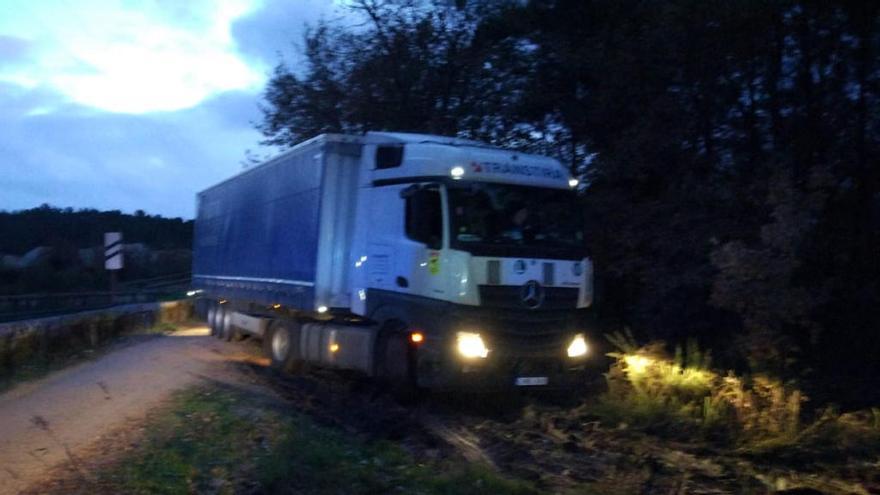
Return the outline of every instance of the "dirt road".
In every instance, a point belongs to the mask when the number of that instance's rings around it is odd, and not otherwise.
[[[188,386],[204,377],[234,381],[237,375],[229,369],[229,363],[254,360],[253,352],[242,346],[230,346],[210,337],[206,326],[180,329],[171,335],[149,337],[123,346],[94,361],[84,363],[61,371],[41,380],[23,384],[0,396],[0,494],[17,493],[42,477],[54,466],[66,461],[77,464],[77,452],[98,440],[105,434],[126,424],[138,420],[175,390]]]
[[[28,383],[0,396],[0,494],[17,493],[31,486],[30,493],[70,493],[65,487],[88,486],[89,475],[102,471],[102,458],[121,460],[129,449],[138,451],[138,433],[146,415],[174,392],[204,380],[230,384],[273,397],[318,424],[365,441],[393,442],[422,462],[436,460],[484,465],[512,479],[527,480],[543,492],[553,493],[584,490],[599,493],[773,493],[780,489],[808,487],[818,490],[798,493],[877,493],[876,463],[847,462],[845,477],[810,466],[795,471],[790,464],[764,464],[730,450],[719,449],[707,443],[662,439],[624,425],[603,425],[590,411],[589,404],[561,407],[510,394],[490,400],[457,394],[431,396],[417,405],[399,405],[370,382],[346,375],[319,370],[284,376],[270,369],[256,342],[224,343],[210,337],[206,328],[182,329],[168,336],[150,338],[115,349],[99,359],[59,372],[44,380]]]

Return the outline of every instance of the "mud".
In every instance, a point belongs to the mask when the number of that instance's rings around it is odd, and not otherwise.
[[[450,394],[428,396],[415,403],[401,404],[374,382],[360,376],[316,369],[289,376],[270,369],[256,341],[225,344],[204,335],[187,340],[166,338],[155,344],[148,342],[109,355],[94,370],[87,367],[34,388],[41,401],[20,394],[15,428],[5,423],[0,429],[0,487],[24,485],[39,475],[75,481],[137,446],[138,419],[172,391],[202,381],[234,383],[281,400],[285,407],[309,416],[322,425],[333,426],[365,440],[389,440],[403,447],[417,459],[441,464],[449,462],[483,463],[512,478],[528,479],[548,494],[588,490],[592,493],[668,493],[673,494],[782,493],[793,488],[813,487],[812,493],[880,493],[880,479],[867,480],[861,475],[830,477],[826,474],[768,466],[700,442],[672,442],[629,429],[626,424],[604,426],[588,412],[589,393],[580,401],[519,394],[472,395]],[[62,415],[64,395],[72,389],[81,397],[79,415]],[[0,398],[0,416],[11,407],[9,394]],[[97,422],[81,417],[95,407]],[[117,407],[129,395],[125,407]],[[7,442],[7,434],[19,435]],[[3,455],[15,462],[3,463]]]

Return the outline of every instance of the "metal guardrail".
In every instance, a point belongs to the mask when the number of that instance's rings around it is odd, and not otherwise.
[[[100,291],[65,293],[33,294],[0,296],[0,322],[24,320],[92,310],[97,310],[123,304],[129,304],[155,302],[175,298],[180,298],[188,285],[178,285],[174,291],[169,287],[160,289],[107,292]]]
[[[123,290],[144,289],[152,289],[165,287],[188,286],[191,281],[191,276],[190,272],[182,272],[178,273],[143,279],[133,280],[121,282],[120,286]]]

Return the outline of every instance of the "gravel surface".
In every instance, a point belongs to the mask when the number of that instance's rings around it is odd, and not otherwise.
[[[206,327],[185,328],[168,335],[136,336],[100,358],[65,369],[40,380],[21,384],[0,396],[0,494],[17,493],[32,483],[41,479],[55,466],[65,463],[75,467],[82,462],[81,451],[116,429],[126,427],[144,416],[148,410],[161,402],[172,391],[183,388],[205,377],[235,380],[236,375],[227,364],[252,358],[250,351],[239,346],[230,346],[210,337]]]

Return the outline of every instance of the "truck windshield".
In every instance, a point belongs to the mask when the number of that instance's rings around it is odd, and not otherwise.
[[[460,186],[450,186],[448,190],[451,213],[452,245],[471,252],[490,251],[489,255],[504,255],[502,248],[506,247],[521,252],[523,247],[533,251],[562,249],[567,250],[584,251],[583,217],[574,192],[556,189],[488,183],[472,183]]]

